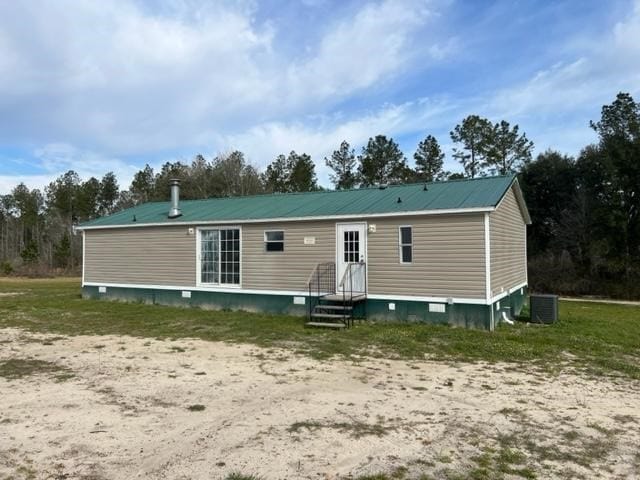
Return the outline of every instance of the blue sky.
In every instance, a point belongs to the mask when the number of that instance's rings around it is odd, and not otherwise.
[[[595,138],[587,123],[598,118],[601,106],[612,101],[618,91],[627,91],[640,100],[640,0],[598,1],[504,1],[406,0],[359,2],[314,0],[217,2],[193,0],[148,1],[35,0],[0,3],[0,194],[9,192],[19,181],[38,189],[71,168],[85,178],[115,171],[125,189],[134,173],[146,163],[156,167],[167,161],[190,161],[198,152],[211,159],[218,152],[240,149],[258,168],[264,168],[278,154],[294,150],[312,154],[321,183],[328,184],[324,158],[345,139],[358,151],[371,135],[385,134],[397,140],[411,161],[416,144],[429,133],[436,136],[447,152],[446,169],[460,170],[452,159],[448,132],[469,113],[517,124],[536,145],[536,153],[551,147],[573,155]]]

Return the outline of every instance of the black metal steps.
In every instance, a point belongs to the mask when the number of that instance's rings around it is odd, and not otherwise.
[[[366,263],[362,260],[347,263],[344,270],[340,273],[340,278],[337,277],[336,262],[330,262],[318,263],[310,275],[307,283],[308,289],[307,306],[308,305],[306,326],[315,327],[322,327],[340,329],[352,326],[353,322],[355,306],[364,302],[358,310],[364,311],[364,318],[366,318],[366,301],[367,297],[366,274]]]
[[[310,312],[309,319],[304,326],[315,327],[334,328],[339,329],[351,326],[353,323],[353,316],[354,304],[366,299],[366,295],[355,295],[329,294],[318,298],[318,302]]]
[[[315,308],[319,310],[319,309],[328,310],[345,310],[349,311],[353,309],[353,306],[349,305],[335,304],[317,304]]]
[[[317,318],[320,319],[337,320],[342,321],[345,319],[345,315],[341,314],[322,313],[318,312],[313,312],[312,314],[312,318],[315,319]],[[348,319],[350,317],[350,313],[349,315]]]
[[[353,294],[345,293],[346,294],[339,293],[326,295],[321,298],[324,300],[335,302],[357,302],[366,299],[366,295],[363,293],[358,293],[354,292]]]

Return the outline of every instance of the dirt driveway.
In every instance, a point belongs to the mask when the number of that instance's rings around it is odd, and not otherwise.
[[[109,336],[52,337],[8,328],[0,331],[0,361],[6,378],[0,378],[0,478],[75,479],[221,479],[235,471],[268,479],[320,479],[355,478],[381,472],[401,478],[638,478],[640,461],[640,384],[626,379],[595,379],[566,373],[551,377],[508,364],[457,364],[376,360],[319,362],[284,350],[266,350],[251,346],[189,340],[165,341]]]

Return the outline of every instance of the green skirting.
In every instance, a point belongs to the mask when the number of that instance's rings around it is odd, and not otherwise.
[[[496,302],[492,306],[494,312],[495,324],[496,325],[500,323],[504,312],[507,317],[513,320],[519,315],[526,302],[528,291],[528,287],[525,286],[514,291],[510,294]]]
[[[181,290],[149,289],[139,288],[107,287],[105,293],[99,293],[99,287],[91,286],[85,286],[82,290],[83,298],[116,300],[173,306],[188,306],[216,310],[240,310],[252,312],[261,312],[299,316],[306,315],[308,306],[294,304],[294,297],[287,295],[268,295],[226,292],[207,292],[184,289],[184,291],[190,292],[191,298],[184,298]]]
[[[451,304],[437,303],[445,308],[443,313],[429,311],[429,303],[418,301],[394,300],[382,300],[368,299],[367,304],[367,318],[372,320],[402,322],[416,322],[449,325],[467,328],[484,329],[490,329],[491,309],[486,305],[464,304]]]
[[[274,295],[226,292],[210,292],[190,290],[190,298],[183,296],[183,290],[146,289],[142,288],[107,287],[105,292],[100,292],[97,286],[85,286],[82,290],[83,298],[103,299],[175,306],[189,306],[215,310],[238,310],[298,316],[305,316],[308,312],[307,298],[288,295]],[[378,321],[401,322],[416,322],[449,325],[460,327],[489,330],[498,323],[502,311],[510,311],[512,317],[520,312],[526,296],[526,287],[521,295],[520,290],[492,305],[458,304],[449,304],[441,303],[435,304],[445,312],[430,311],[429,303],[420,301],[367,299],[366,303],[358,304],[354,310],[355,317]],[[295,302],[304,300],[305,304],[299,304]]]

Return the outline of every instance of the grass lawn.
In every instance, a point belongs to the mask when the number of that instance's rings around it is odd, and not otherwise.
[[[408,359],[426,358],[459,361],[499,361],[532,364],[552,372],[568,366],[579,368],[591,374],[603,374],[640,379],[640,307],[597,303],[561,302],[559,323],[549,326],[520,324],[499,327],[494,333],[420,324],[358,324],[352,329],[338,332],[303,328],[303,318],[241,312],[216,311],[89,300],[81,300],[79,279],[48,279],[44,280],[0,279],[0,327],[16,327],[35,332],[71,335],[91,334],[98,335],[110,334],[160,338],[177,338],[192,337],[206,340],[250,343],[265,347],[285,347],[316,358],[327,358],[337,355],[352,357],[362,355]]]

